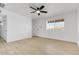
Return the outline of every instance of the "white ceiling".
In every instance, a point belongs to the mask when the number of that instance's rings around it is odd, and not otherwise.
[[[13,12],[15,12],[22,15],[28,15],[32,17],[33,18],[45,17],[51,15],[55,15],[59,14],[64,13],[75,10],[78,8],[79,8],[79,4],[77,3],[6,3],[5,8],[5,9],[9,10]],[[28,12],[34,11],[28,7],[30,6],[34,6],[35,8],[35,6],[40,7],[41,5],[45,5],[45,8],[42,10],[47,10],[49,12],[47,14],[41,13],[41,15],[39,16],[35,13],[32,14]]]

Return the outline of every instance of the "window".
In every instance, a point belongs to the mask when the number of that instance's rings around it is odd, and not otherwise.
[[[60,19],[49,19],[47,23],[47,29],[51,29],[58,30],[64,30],[64,19],[62,18],[58,18]]]

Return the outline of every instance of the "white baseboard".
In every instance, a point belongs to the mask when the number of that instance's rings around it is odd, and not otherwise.
[[[32,36],[27,36],[29,37],[24,37],[13,39],[7,39],[7,41],[5,42],[9,43],[7,42],[12,42],[25,39],[32,38]]]
[[[36,36],[45,38],[54,39],[64,41],[75,43],[78,43],[75,41],[65,40],[54,38],[42,35],[36,35]]]

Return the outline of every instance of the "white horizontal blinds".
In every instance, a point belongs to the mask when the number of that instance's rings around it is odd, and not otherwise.
[[[52,23],[56,20],[53,18],[49,19],[48,18],[48,23]]]
[[[59,22],[64,22],[64,18],[58,18],[56,19],[50,19],[49,18],[48,23]]]

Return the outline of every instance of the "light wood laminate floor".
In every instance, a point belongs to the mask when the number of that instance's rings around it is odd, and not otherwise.
[[[57,40],[44,38],[38,37],[33,37],[29,39],[25,39],[13,42],[7,43],[2,39],[0,37],[0,54],[5,55],[3,54],[7,55],[5,54],[9,55],[7,54],[11,55],[14,54],[12,55],[16,54],[19,55],[17,54],[26,55],[52,55],[50,54],[55,55],[67,55],[65,54],[69,55],[73,55],[71,54],[76,55],[78,55],[79,53],[79,49],[75,43],[66,42]]]

